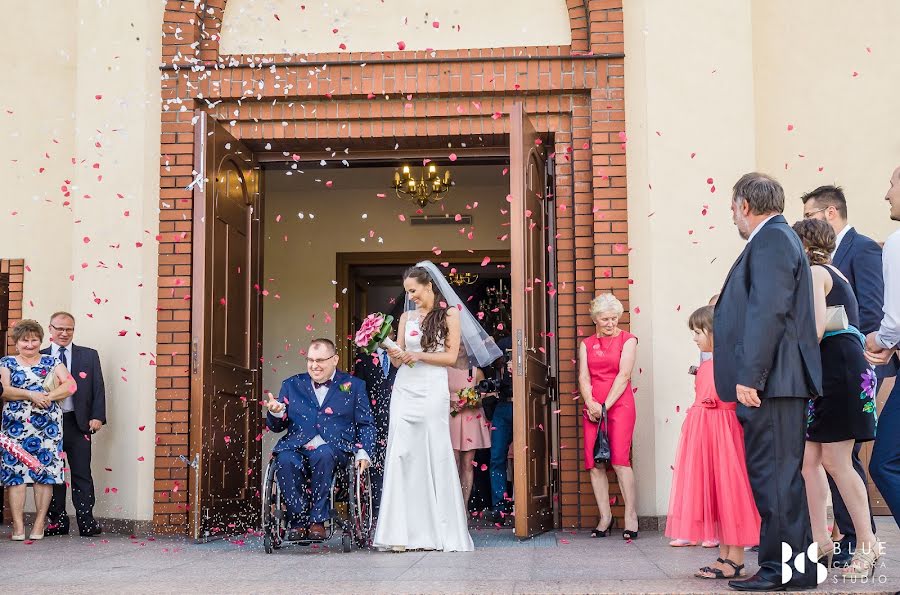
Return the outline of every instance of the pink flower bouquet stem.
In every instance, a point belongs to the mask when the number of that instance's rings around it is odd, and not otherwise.
[[[392,330],[393,317],[382,313],[372,313],[364,319],[355,335],[354,342],[362,351],[370,355],[375,352],[378,347],[381,346],[388,350],[396,348],[399,349],[399,345],[390,338],[390,334]],[[413,367],[412,362],[406,365]]]

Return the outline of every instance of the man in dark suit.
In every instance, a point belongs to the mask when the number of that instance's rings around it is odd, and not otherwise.
[[[825,185],[803,195],[804,217],[824,220],[834,229],[836,236],[836,248],[832,256],[832,263],[848,280],[858,301],[860,330],[865,335],[878,330],[881,320],[884,301],[884,286],[882,266],[882,249],[875,241],[857,232],[848,222],[848,212],[846,198],[840,186]],[[849,563],[856,548],[856,535],[851,518],[833,479],[829,477],[835,521],[842,534],[839,551],[835,552],[833,562],[834,566],[844,566]],[[897,361],[894,357],[888,364],[876,367],[876,374],[880,386],[885,378],[893,378],[897,373]],[[852,450],[852,461],[854,468],[866,485],[867,479],[865,470],[859,455],[861,444],[857,443]],[[875,530],[874,517],[871,526]]]
[[[51,345],[40,353],[51,354],[59,359],[69,370],[77,384],[77,392],[60,402],[63,413],[63,449],[66,454],[66,464],[71,474],[72,499],[81,536],[93,536],[101,533],[102,529],[93,516],[95,496],[91,470],[91,442],[93,434],[100,430],[106,422],[105,389],[98,352],[90,348],[73,344],[75,325],[74,317],[65,311],[52,314],[49,326]],[[55,485],[48,513],[48,527],[44,536],[69,534],[69,520],[66,510],[66,499],[67,485],[63,483]]]
[[[366,389],[373,412],[375,427],[375,438],[374,451],[372,455],[372,480],[375,511],[379,510],[381,497],[389,422],[390,398],[397,371],[391,364],[386,350],[379,347],[376,353],[369,355],[361,351],[358,353],[354,368],[354,375],[365,383]]]
[[[728,274],[715,309],[714,328],[715,386],[722,401],[739,401],[737,415],[744,429],[747,470],[761,521],[758,573],[748,579],[728,581],[731,588],[744,591],[761,591],[816,587],[816,565],[807,560],[802,573],[790,561],[790,579],[783,581],[782,542],[803,557],[813,541],[804,484],[801,473],[805,444],[807,399],[821,394],[821,362],[815,325],[811,271],[800,241],[783,217],[784,193],[780,183],[765,174],[753,173],[744,175],[733,187],[732,216],[741,237],[749,242]]]
[[[358,466],[365,469],[370,463],[369,452],[373,452],[375,432],[368,396],[363,381],[337,369],[337,356],[334,343],[327,339],[315,339],[307,351],[307,373],[294,375],[284,381],[277,399],[270,394],[267,404],[267,427],[274,432],[287,431],[272,450],[277,464],[277,478],[288,513],[289,534],[286,539],[294,541],[310,538],[317,541],[326,537],[325,523],[330,517],[330,492],[335,471],[354,455]]]

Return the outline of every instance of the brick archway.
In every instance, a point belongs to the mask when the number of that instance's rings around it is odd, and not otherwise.
[[[195,24],[187,23],[196,28],[194,41],[199,41],[199,59],[204,62],[215,62],[220,56],[219,51],[221,27],[223,22],[226,5],[228,0],[207,0],[205,8],[201,6],[196,16]],[[586,53],[591,51],[594,41],[591,37],[591,21],[588,17],[587,6],[588,0],[565,0],[568,12],[572,39],[570,51],[574,53]],[[396,59],[416,52],[391,52]],[[292,59],[298,56],[291,56]]]
[[[514,100],[523,98],[540,131],[553,133],[556,155],[558,280],[555,298],[559,315],[560,394],[560,492],[563,526],[578,527],[596,523],[597,514],[587,475],[581,471],[580,420],[574,365],[579,339],[592,331],[586,307],[595,291],[613,290],[626,298],[628,289],[627,225],[624,143],[624,77],[621,0],[589,0],[589,15],[582,0],[567,0],[573,31],[573,46],[514,48],[403,53],[390,59],[374,54],[325,54],[301,56],[219,56],[217,34],[226,0],[208,0],[195,11],[193,1],[169,0],[163,23],[159,275],[154,526],[161,533],[186,533],[190,506],[188,468],[179,457],[193,458],[188,449],[190,391],[192,226],[194,164],[193,117],[201,109],[224,121],[236,137],[251,141],[290,139],[332,140],[370,138],[394,145],[392,139],[412,136],[435,142],[450,136],[507,134],[506,114]],[[407,102],[389,101],[385,96],[402,92],[415,98]],[[326,80],[310,64],[328,64]],[[588,29],[588,22],[606,25]]]

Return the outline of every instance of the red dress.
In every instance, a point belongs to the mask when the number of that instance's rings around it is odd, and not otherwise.
[[[594,334],[583,341],[587,352],[587,365],[591,380],[592,396],[599,403],[604,403],[618,373],[623,346],[627,340],[637,337],[625,331],[621,331],[618,336],[601,338]],[[611,464],[619,466],[630,466],[631,445],[636,418],[636,413],[632,385],[629,381],[621,396],[607,412],[608,418],[607,434],[610,442]],[[593,451],[599,424],[590,420],[585,409],[583,416],[585,469],[594,468]]]
[[[725,403],[719,399],[715,390],[712,359],[700,364],[695,381],[696,397],[685,418],[677,452],[665,534],[671,537],[693,541],[717,540],[724,545],[737,546],[753,546],[759,543],[760,519],[752,494],[746,468],[743,432],[735,413],[736,403]]]

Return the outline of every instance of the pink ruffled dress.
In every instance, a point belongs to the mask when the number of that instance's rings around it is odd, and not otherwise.
[[[715,391],[712,359],[702,363],[697,372],[695,383],[696,397],[685,418],[677,451],[665,534],[670,537],[694,541],[714,541],[733,546],[753,546],[759,544],[760,518],[753,498],[746,469],[743,431],[735,412],[736,404],[722,402]]]

